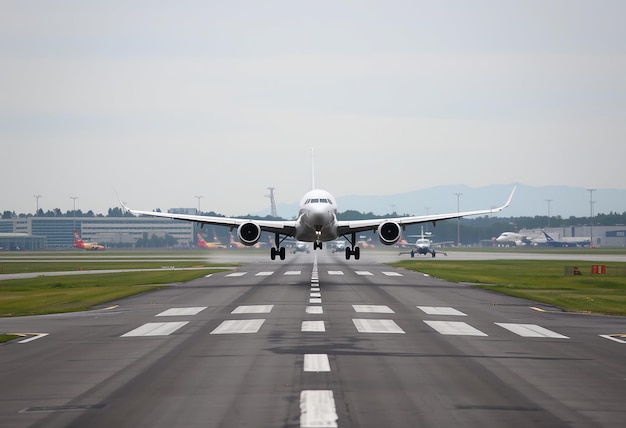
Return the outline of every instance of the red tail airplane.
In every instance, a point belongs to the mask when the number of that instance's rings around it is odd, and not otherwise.
[[[197,235],[197,244],[198,248],[209,249],[216,249],[218,248],[223,249],[228,248],[220,242],[215,234],[214,235],[214,241],[212,242],[206,242],[202,235],[198,232]]]
[[[84,242],[81,238],[77,231],[75,229],[74,234],[74,247],[81,249],[93,251],[101,251],[106,250],[104,246],[97,243]]]

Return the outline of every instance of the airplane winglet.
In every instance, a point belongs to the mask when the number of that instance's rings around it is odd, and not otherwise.
[[[125,205],[121,200],[117,191],[115,187],[114,186],[114,191],[118,200],[119,204],[122,206],[123,210],[127,211],[131,211],[130,208]]]
[[[513,198],[517,186],[514,186],[505,204],[500,207],[493,209],[492,212],[498,212],[509,206]]]

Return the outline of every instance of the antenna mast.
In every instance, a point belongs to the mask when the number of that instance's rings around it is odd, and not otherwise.
[[[265,196],[270,198],[270,202],[271,214],[272,217],[278,217],[277,212],[276,204],[274,194],[275,187],[268,187],[267,189],[269,190],[269,194],[265,195]]]

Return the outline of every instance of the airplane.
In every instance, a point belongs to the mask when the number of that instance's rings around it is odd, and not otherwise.
[[[496,238],[495,241],[500,244],[518,246],[533,245],[541,243],[546,243],[536,237],[521,234],[514,232],[504,232]]]
[[[324,242],[333,241],[340,237],[345,238],[349,244],[345,249],[346,261],[353,257],[358,261],[360,257],[360,249],[357,243],[357,234],[369,231],[377,232],[381,244],[393,246],[401,237],[401,233],[408,225],[431,222],[434,226],[438,221],[464,217],[490,214],[501,211],[509,205],[515,192],[514,187],[506,203],[498,208],[430,215],[354,220],[337,220],[337,204],[333,195],[327,191],[317,188],[313,177],[312,189],[305,194],[300,201],[298,214],[296,220],[263,220],[155,212],[130,209],[120,200],[122,207],[133,214],[167,218],[229,227],[231,231],[236,228],[240,243],[246,246],[253,246],[257,244],[263,231],[274,234],[274,245],[270,249],[270,258],[284,260],[286,253],[285,247],[280,244],[290,237],[300,241],[313,243],[313,250],[322,249]]]
[[[201,233],[197,232],[197,244],[198,248],[209,249],[223,249],[227,248],[225,245],[221,244],[221,243],[215,234],[214,233],[214,238],[213,242],[206,242]]]
[[[558,247],[567,247],[586,246],[590,245],[591,241],[590,237],[582,237],[578,238],[574,237],[566,237],[561,240],[556,240],[554,239],[544,231],[542,231],[545,236],[546,240],[545,244],[549,246]]]
[[[79,234],[75,229],[74,231],[74,247],[81,249],[93,251],[101,251],[106,250],[104,246],[97,243],[85,242],[82,240]]]
[[[432,246],[433,246],[432,240],[430,239],[431,233],[429,232],[424,233],[424,230],[422,226],[421,231],[421,235],[417,235],[417,241],[413,244],[408,244],[409,247],[413,247],[410,251],[400,252],[399,255],[405,254],[409,254],[414,258],[416,253],[423,255],[430,254],[434,258],[437,252]],[[447,253],[442,251],[438,252],[447,256]]]
[[[307,254],[310,253],[310,249],[308,244],[307,243],[298,241],[293,248],[292,253],[295,254],[298,252],[306,252]]]

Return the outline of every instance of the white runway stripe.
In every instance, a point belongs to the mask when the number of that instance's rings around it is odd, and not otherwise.
[[[404,276],[400,273],[396,272],[387,272],[383,271],[382,273],[387,276],[397,276],[399,277]]]
[[[299,270],[295,271],[287,271],[283,274],[286,276],[293,275],[300,275],[301,273],[301,271]]]
[[[322,303],[322,299],[320,298],[310,298],[309,301],[309,303],[313,304],[318,303],[316,304],[320,304]]]
[[[157,317],[166,316],[192,316],[197,314],[208,307],[189,307],[187,308],[171,308],[156,315]]]
[[[122,337],[154,336],[165,336],[171,334],[185,325],[189,322],[164,322],[162,323],[147,323],[135,329],[128,332],[121,336]]]
[[[319,292],[310,292],[310,297],[313,298],[321,298],[321,293]]]
[[[330,275],[344,275],[343,271],[329,270],[328,273]]]
[[[332,390],[303,390],[300,396],[300,409],[301,413],[300,420],[300,427],[304,428],[323,427],[338,427],[337,422],[338,419]]]
[[[303,321],[301,327],[301,331],[304,332],[325,332],[325,326],[324,321]]]
[[[442,315],[463,316],[467,316],[466,314],[453,308],[449,307],[437,307],[421,306],[417,306],[417,308],[430,315]]]
[[[329,360],[327,354],[304,354],[304,361],[303,370],[306,372],[330,372],[330,367]]]
[[[306,309],[306,313],[311,314],[323,314],[323,308],[320,306],[307,306]]]
[[[355,271],[355,274],[361,276],[372,276],[373,274],[371,272],[367,271]]]
[[[274,305],[250,305],[248,306],[240,306],[233,310],[230,314],[249,314],[264,313],[268,313],[272,311]]]
[[[525,337],[544,337],[555,338],[570,339],[568,337],[534,324],[526,324],[504,323],[494,323],[520,336]]]
[[[358,331],[362,333],[398,333],[402,334],[405,333],[393,320],[367,319],[353,319],[353,322]]]
[[[247,272],[236,272],[232,273],[225,275],[227,277],[239,277],[243,276],[247,274]]]
[[[236,334],[257,333],[265,321],[265,319],[252,319],[248,320],[227,320],[222,322],[217,328],[213,330],[210,334]]]
[[[394,311],[387,306],[381,305],[352,305],[354,309],[356,312],[365,313],[394,313]]]
[[[440,333],[444,335],[453,335],[476,336],[486,336],[488,335],[479,330],[463,322],[432,321],[423,321],[428,325]]]
[[[263,272],[259,272],[254,276],[270,276],[275,272],[271,271],[261,271]]]

